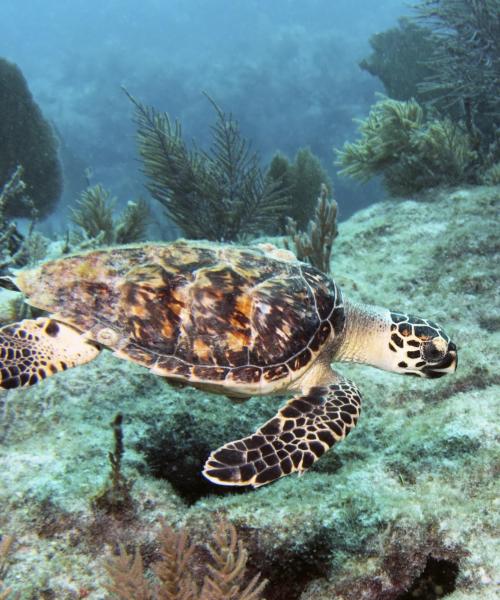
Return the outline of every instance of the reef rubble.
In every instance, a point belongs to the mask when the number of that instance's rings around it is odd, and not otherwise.
[[[332,258],[332,274],[350,298],[425,315],[445,325],[459,347],[459,368],[454,376],[428,381],[381,372],[366,366],[339,365],[338,370],[357,381],[364,398],[363,414],[355,431],[302,477],[290,476],[264,488],[237,493],[204,484],[200,474],[205,451],[248,431],[271,416],[284,398],[255,398],[239,404],[189,388],[173,389],[143,369],[104,353],[94,362],[52,378],[31,389],[5,392],[0,398],[0,535],[15,535],[4,582],[24,598],[107,599],[105,560],[120,544],[140,549],[146,569],[157,560],[155,540],[162,518],[176,527],[185,527],[195,539],[202,542],[219,514],[232,522],[249,553],[248,569],[270,580],[262,595],[269,600],[405,600],[409,599],[492,600],[496,598],[500,556],[497,548],[499,447],[498,422],[500,327],[498,252],[500,247],[497,225],[500,185],[431,192],[413,200],[390,200],[373,205],[340,224]],[[92,502],[108,478],[108,454],[113,445],[112,422],[118,410],[123,416],[123,472],[130,484],[134,507],[124,518],[96,509]]]

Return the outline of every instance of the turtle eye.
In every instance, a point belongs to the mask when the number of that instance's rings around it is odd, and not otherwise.
[[[447,350],[447,344],[444,339],[440,338],[436,338],[423,342],[421,350],[423,359],[429,362],[438,362],[444,358],[446,354]]]

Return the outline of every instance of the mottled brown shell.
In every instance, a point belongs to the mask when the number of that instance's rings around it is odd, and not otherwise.
[[[235,389],[264,390],[279,389],[278,381],[292,381],[309,366],[327,341],[340,332],[344,325],[344,311],[340,292],[331,279],[304,263],[276,259],[264,249],[181,241],[169,244],[152,244],[100,250],[55,260],[19,274],[16,281],[30,304],[54,314],[56,318],[77,328],[99,343],[115,350],[117,354],[150,368],[156,373],[172,378]]]

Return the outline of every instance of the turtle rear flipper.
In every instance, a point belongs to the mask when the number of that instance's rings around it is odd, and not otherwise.
[[[335,443],[343,439],[355,425],[360,413],[361,397],[356,387],[349,381],[337,377],[334,383],[311,387],[305,395],[294,397],[276,415],[253,434],[240,440],[231,442],[212,452],[205,464],[203,473],[206,478],[217,484],[236,486],[250,485],[257,487],[266,484],[295,471],[302,472],[307,469]]]
[[[0,387],[6,389],[30,386],[45,378],[67,369],[90,361],[98,355],[99,349],[95,344],[83,338],[79,332],[68,326],[49,318],[41,318],[34,320],[25,320],[0,328]]]

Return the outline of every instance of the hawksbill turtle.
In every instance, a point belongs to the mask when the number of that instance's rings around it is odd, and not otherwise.
[[[354,427],[360,414],[361,398],[357,386],[331,369],[332,361],[353,361],[404,374],[435,378],[456,370],[457,348],[440,326],[429,320],[374,306],[359,305],[346,300],[334,281],[313,267],[297,260],[292,253],[267,245],[244,247],[181,240],[166,244],[144,244],[96,250],[57,259],[16,273],[10,282],[25,294],[27,303],[50,314],[45,317],[24,320],[0,328],[0,387],[6,389],[30,386],[47,377],[94,359],[104,347],[113,351],[116,356],[138,363],[172,383],[181,383],[236,398],[273,394],[295,394],[277,414],[250,435],[228,443],[211,453],[205,464],[203,474],[211,481],[221,485],[257,487],[294,472],[303,472]]]

